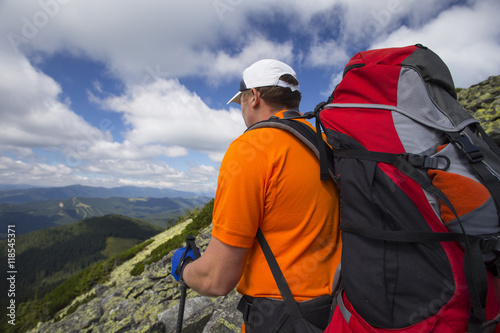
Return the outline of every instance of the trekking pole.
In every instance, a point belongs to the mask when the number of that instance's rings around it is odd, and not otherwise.
[[[181,286],[181,296],[180,300],[178,313],[177,328],[176,332],[179,333],[183,332],[182,331],[183,318],[184,314],[185,303],[187,288],[183,283]]]
[[[182,329],[184,313],[187,290],[187,287],[185,283],[181,283],[181,293],[179,305],[177,325],[177,333],[181,333]],[[186,241],[186,249],[185,253],[192,249],[196,258],[198,258],[201,256],[195,243],[195,237],[190,235],[185,237]],[[184,255],[181,259],[181,263],[184,259]]]

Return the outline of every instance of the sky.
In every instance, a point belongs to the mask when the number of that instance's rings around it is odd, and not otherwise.
[[[106,187],[133,186],[168,188],[211,195],[215,192],[219,167],[226,149],[245,129],[239,105],[226,103],[237,92],[243,69],[262,58],[274,58],[288,63],[297,73],[302,93],[301,112],[312,111],[319,102],[325,101],[341,78],[343,67],[355,53],[369,49],[423,44],[439,55],[449,67],[457,87],[466,88],[500,72],[500,0],[323,0],[313,1],[291,0],[264,1],[222,0],[105,0],[0,0],[0,184],[60,187],[75,184]]]

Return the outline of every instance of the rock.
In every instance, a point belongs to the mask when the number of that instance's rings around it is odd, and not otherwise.
[[[241,295],[234,290],[229,295],[225,296],[221,303],[214,312],[212,316],[204,328],[203,333],[220,333],[241,332],[242,322],[243,324],[242,316],[240,312],[236,310],[236,309],[241,297]]]
[[[109,290],[109,287],[101,284],[100,284],[95,287],[94,286],[95,293],[97,297],[102,297],[107,290]]]
[[[184,318],[183,323],[185,327],[192,326],[196,324],[201,319],[211,316],[214,310],[214,302],[206,297],[202,296],[186,300],[183,318]],[[175,332],[177,325],[177,321],[179,313],[179,303],[158,315],[158,320],[165,326],[165,332]],[[182,329],[185,333],[186,330]]]
[[[83,329],[87,328],[94,324],[99,322],[101,318],[103,313],[102,309],[99,304],[96,303],[92,305],[94,306],[89,307],[84,317],[82,317],[79,323],[79,326]]]
[[[489,136],[498,144],[500,144],[500,75],[498,76],[491,76],[486,80],[481,82],[466,89],[457,89],[458,100],[480,123]]]

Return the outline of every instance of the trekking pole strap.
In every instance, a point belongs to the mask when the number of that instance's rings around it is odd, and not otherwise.
[[[186,239],[186,250],[192,249],[194,254],[196,258],[197,259],[201,257],[201,255],[197,246],[196,245],[195,241],[195,237],[191,235],[187,235],[185,239]]]

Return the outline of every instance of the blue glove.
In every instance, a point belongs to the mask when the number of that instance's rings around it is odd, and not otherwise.
[[[189,248],[186,253],[186,247],[182,247],[175,251],[175,252],[172,258],[172,269],[171,273],[174,278],[178,281],[180,281],[181,276],[180,276],[183,269],[186,264],[197,259],[192,248]]]

